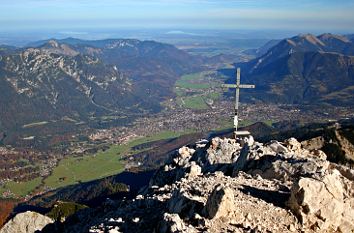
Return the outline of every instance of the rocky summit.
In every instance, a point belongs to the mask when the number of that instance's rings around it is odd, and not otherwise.
[[[180,148],[154,175],[148,187],[144,188],[134,199],[117,201],[107,200],[98,209],[86,209],[67,219],[64,223],[48,224],[41,232],[158,232],[164,233],[171,232],[309,232],[354,232],[354,170],[328,161],[325,153],[319,150],[304,149],[302,144],[293,137],[283,142],[273,141],[264,144],[257,142],[251,136],[242,140],[214,138],[210,141]]]

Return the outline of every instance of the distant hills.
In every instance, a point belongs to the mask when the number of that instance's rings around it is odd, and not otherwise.
[[[0,130],[19,128],[26,124],[41,121],[56,120],[67,116],[78,122],[87,120],[92,117],[109,115],[113,113],[123,115],[159,111],[161,100],[172,96],[172,88],[176,80],[183,74],[198,71],[202,65],[204,59],[189,54],[170,45],[151,41],[147,41],[115,39],[95,41],[88,41],[70,38],[62,40],[49,40],[37,42],[25,48],[5,47],[0,47]]]
[[[139,93],[144,93],[144,96],[151,96],[154,98],[163,98],[171,95],[170,89],[181,75],[200,70],[206,60],[207,59],[199,56],[193,56],[186,52],[178,49],[172,45],[151,41],[142,41],[134,39],[111,39],[91,41],[71,38],[60,40],[50,40],[38,42],[34,44],[47,51],[72,56],[79,54],[91,56],[100,59],[103,63],[116,66],[125,74],[130,78],[134,80],[137,88],[139,88]]]
[[[352,37],[327,34],[316,36],[309,34],[305,34],[282,40],[271,48],[265,53],[259,57],[248,62],[235,65],[243,67],[243,75],[244,81],[256,84],[257,89],[252,92],[252,96],[261,101],[265,101],[289,103],[329,103],[338,105],[352,105],[354,101],[354,45]]]

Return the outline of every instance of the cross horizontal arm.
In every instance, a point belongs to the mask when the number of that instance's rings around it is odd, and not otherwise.
[[[222,87],[227,88],[235,88],[238,86],[234,84],[222,84]]]
[[[255,88],[255,85],[252,85],[243,84],[239,85],[239,88]]]
[[[222,84],[222,87],[227,88],[255,88],[255,85],[251,85],[243,84],[239,85],[231,84]]]

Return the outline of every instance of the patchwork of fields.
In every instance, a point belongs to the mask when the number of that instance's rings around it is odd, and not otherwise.
[[[182,76],[175,84],[176,101],[177,105],[182,108],[199,109],[206,109],[212,106],[221,96],[222,91],[220,87],[224,81],[225,77],[214,71],[206,71],[202,72],[196,73]]]

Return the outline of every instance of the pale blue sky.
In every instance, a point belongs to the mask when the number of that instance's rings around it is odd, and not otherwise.
[[[354,24],[354,0],[174,0],[53,0],[0,0],[0,30],[45,29],[69,29],[122,28],[148,28],[193,29],[263,29],[298,30],[309,31],[313,30],[322,31],[344,31],[353,32]]]

